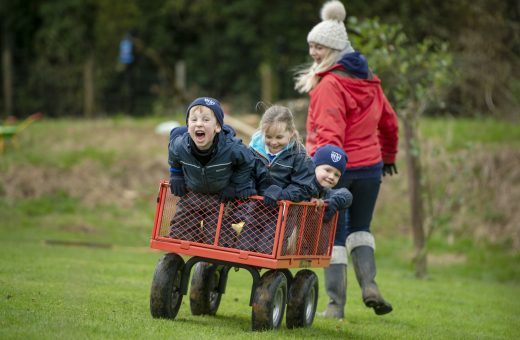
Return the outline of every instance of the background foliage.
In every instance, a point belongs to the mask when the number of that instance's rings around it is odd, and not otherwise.
[[[139,115],[170,112],[194,96],[208,94],[232,103],[239,109],[251,111],[259,99],[279,100],[297,97],[292,80],[294,67],[308,62],[306,36],[311,27],[319,22],[319,11],[323,0],[295,1],[228,0],[215,2],[210,0],[173,0],[109,2],[101,0],[57,0],[52,2],[40,0],[15,0],[1,2],[0,7],[3,52],[10,51],[13,62],[13,108],[11,113],[21,117],[36,111],[42,111],[51,116],[83,115],[84,78],[86,62],[93,61],[96,114],[110,115],[121,112]],[[516,1],[484,0],[460,0],[447,2],[406,0],[397,2],[388,0],[373,2],[355,0],[346,2],[348,17],[358,17],[357,21],[348,21],[349,34],[354,41],[365,20],[379,17],[379,22],[390,27],[401,27],[409,42],[419,44],[433,39],[447,44],[458,72],[453,74],[445,106],[429,113],[447,112],[457,115],[475,116],[481,114],[514,115],[517,111],[520,94],[519,58],[520,54],[520,6]],[[117,63],[119,43],[126,33],[131,33],[134,43],[135,62],[127,66]],[[176,65],[180,60],[186,64],[186,89],[181,92],[175,82]],[[375,36],[362,36],[364,43],[354,46],[372,58],[368,40],[378,41]],[[269,82],[271,95],[267,97],[262,91],[262,83]],[[386,89],[397,79],[382,77]],[[5,107],[5,96],[1,97],[0,106]],[[399,51],[403,46],[396,44],[393,51]],[[407,72],[397,70],[405,78]],[[387,73],[383,67],[378,72]]]

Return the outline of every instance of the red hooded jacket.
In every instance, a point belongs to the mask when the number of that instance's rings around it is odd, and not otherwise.
[[[317,148],[326,144],[332,144],[343,148],[348,156],[347,168],[354,168],[374,165],[382,161],[386,163],[395,163],[398,146],[398,123],[397,116],[383,92],[380,80],[374,75],[373,79],[359,79],[332,72],[337,69],[342,69],[341,65],[336,65],[331,69],[320,74],[321,80],[310,93],[310,102],[306,128],[307,132],[306,147],[310,155],[314,155]]]

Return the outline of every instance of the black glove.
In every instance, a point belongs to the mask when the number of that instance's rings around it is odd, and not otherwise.
[[[323,222],[328,223],[332,218],[337,211],[338,209],[338,205],[336,201],[337,200],[326,200],[327,206],[324,213]]]
[[[246,199],[249,197],[257,194],[257,192],[255,189],[251,188],[247,189],[237,192],[236,196],[242,199]]]
[[[229,185],[221,191],[219,195],[219,201],[223,203],[226,203],[232,200],[236,197],[235,188],[234,186],[230,185]]]
[[[185,195],[186,193],[186,186],[184,178],[184,176],[175,175],[171,175],[170,178],[170,185],[171,193],[175,195],[176,196],[181,197]]]
[[[278,200],[289,200],[290,202],[291,198],[287,190],[282,190],[278,198]]]
[[[392,175],[395,173],[396,175],[398,172],[396,166],[394,163],[390,163],[388,164],[384,164],[382,171],[383,172],[383,176],[386,176],[387,174],[391,176]]]
[[[274,207],[276,207],[281,193],[282,192],[282,188],[276,185],[270,185],[264,192],[264,204]]]

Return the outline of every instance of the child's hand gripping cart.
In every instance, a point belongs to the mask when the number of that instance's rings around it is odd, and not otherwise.
[[[316,310],[318,295],[318,278],[312,270],[301,269],[293,276],[289,268],[325,267],[329,265],[337,219],[337,214],[327,223],[322,223],[324,207],[319,208],[313,203],[293,203],[289,201],[280,201],[277,207],[265,206],[261,197],[256,196],[245,200],[235,200],[225,204],[218,201],[217,195],[206,195],[189,192],[180,199],[170,194],[168,182],[161,182],[151,242],[152,248],[168,251],[158,262],[154,275],[151,289],[150,308],[153,317],[175,319],[183,297],[188,292],[188,282],[192,268],[194,268],[190,289],[190,308],[193,315],[215,315],[226,287],[228,273],[231,268],[243,268],[251,273],[253,280],[249,304],[252,308],[252,330],[277,329],[282,323],[284,312],[287,305],[286,324],[288,328],[306,327],[312,324]],[[180,255],[192,256],[186,262]],[[261,275],[262,268],[269,269]]]

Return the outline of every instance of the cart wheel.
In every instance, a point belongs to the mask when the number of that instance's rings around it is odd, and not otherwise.
[[[278,269],[278,271],[283,272],[286,277],[287,281],[287,285],[288,289],[289,290],[294,279],[292,273],[289,269]]]
[[[198,262],[192,275],[190,294],[190,308],[193,315],[215,315],[219,307],[222,295],[219,288],[221,272],[222,267],[215,264],[211,264],[206,262]]]
[[[150,307],[151,315],[155,318],[162,318],[175,319],[182,301],[181,284],[181,280],[183,273],[183,269],[185,264],[183,259],[178,254],[170,253],[163,256],[157,264],[152,282],[150,298]]]
[[[296,274],[289,291],[289,295],[287,309],[286,324],[288,328],[309,327],[312,323],[315,315],[318,298],[318,279],[316,274],[310,270],[301,270]]]
[[[271,270],[262,275],[254,294],[252,309],[252,328],[254,331],[267,330],[279,328],[282,322],[287,299],[287,281],[286,277],[281,271]]]

